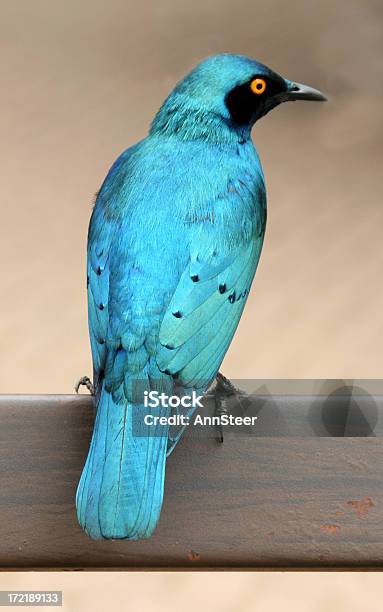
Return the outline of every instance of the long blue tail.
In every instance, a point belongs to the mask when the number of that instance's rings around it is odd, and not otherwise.
[[[112,395],[103,389],[99,400],[95,424],[89,452],[77,490],[76,501],[79,524],[92,539],[123,539],[134,540],[148,538],[153,533],[159,518],[163,497],[168,428],[163,426],[142,426],[144,414],[165,416],[164,409],[158,411],[131,404],[127,402],[117,403],[113,400]],[[141,431],[137,431],[137,420]]]

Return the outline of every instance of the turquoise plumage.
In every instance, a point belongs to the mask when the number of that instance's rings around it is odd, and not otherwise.
[[[131,540],[149,537],[157,524],[162,504],[166,458],[183,432],[170,439],[168,425],[145,425],[143,415],[170,416],[170,407],[145,408],[142,391],[151,390],[181,395],[193,389],[205,390],[214,379],[235,332],[248,296],[261,252],[266,222],[266,201],[264,180],[260,162],[250,137],[251,127],[256,120],[285,99],[320,99],[319,92],[283,79],[261,64],[240,56],[222,55],[206,60],[180,82],[161,107],[146,138],[123,153],[111,168],[97,197],[89,228],[88,243],[88,305],[90,338],[93,358],[97,413],[90,449],[78,488],[76,501],[79,522],[89,536],[95,539],[125,538]],[[256,92],[259,81],[267,87],[263,93]]]

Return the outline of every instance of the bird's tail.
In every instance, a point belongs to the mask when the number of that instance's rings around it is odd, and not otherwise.
[[[79,524],[92,539],[123,539],[134,540],[147,538],[153,533],[159,518],[163,497],[168,427],[152,424],[154,416],[164,416],[164,409],[150,411],[142,405],[138,406],[126,401],[118,402],[103,388],[100,396],[91,444],[85,466],[77,489],[76,502]],[[149,425],[144,424],[143,416],[150,413],[151,418]]]

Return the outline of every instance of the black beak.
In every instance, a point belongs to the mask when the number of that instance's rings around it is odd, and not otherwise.
[[[288,89],[283,95],[286,101],[304,100],[315,101],[327,101],[327,97],[323,93],[318,90],[306,85],[300,83],[290,82]]]

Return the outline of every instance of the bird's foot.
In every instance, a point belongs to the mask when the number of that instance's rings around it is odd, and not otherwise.
[[[241,398],[247,397],[247,393],[241,389],[239,389],[233,385],[234,384],[219,371],[215,378],[216,382],[213,393],[214,393],[214,399],[215,405],[214,416],[221,416],[228,413],[227,399],[234,396]],[[223,443],[223,429],[221,423],[218,426],[218,442]]]
[[[77,394],[79,394],[79,390],[81,386],[85,386],[87,388],[91,395],[95,395],[94,387],[92,382],[88,376],[82,376],[78,381],[75,386],[75,390]]]
[[[240,395],[242,392],[233,385],[229,379],[225,377],[222,373],[218,372],[216,379],[216,385],[214,389],[215,410],[214,415],[219,417],[228,412],[227,402],[227,398],[234,395]],[[218,428],[218,442],[223,443],[224,440],[222,424],[221,423],[217,426]]]
[[[233,383],[220,372],[217,373],[216,380],[216,389],[223,394],[227,396],[243,394],[243,391],[234,386]]]

